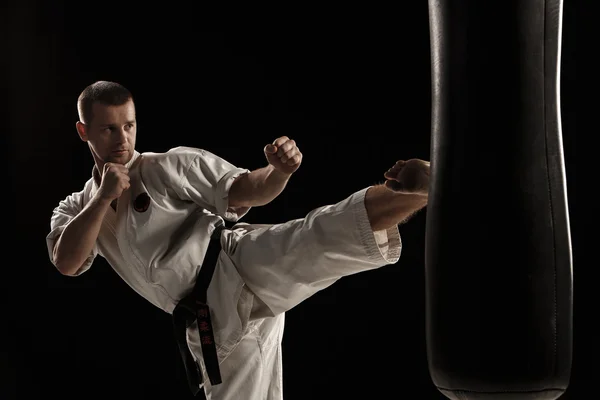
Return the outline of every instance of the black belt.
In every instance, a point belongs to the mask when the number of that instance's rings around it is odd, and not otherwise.
[[[193,395],[197,396],[200,392],[200,399],[206,399],[205,389],[200,389],[200,384],[204,381],[201,370],[194,360],[187,343],[186,336],[186,329],[196,321],[200,335],[203,359],[209,379],[213,386],[222,383],[221,379],[216,347],[207,299],[207,292],[218,258],[221,249],[220,242],[220,235],[225,226],[221,225],[216,227],[213,233],[192,293],[179,301],[172,314],[176,341],[178,345],[186,372],[188,383]]]

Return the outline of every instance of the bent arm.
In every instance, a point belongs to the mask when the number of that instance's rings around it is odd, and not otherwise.
[[[68,223],[55,245],[53,251],[54,262],[58,270],[64,275],[75,275],[85,262],[93,248],[101,228],[103,219],[110,205],[110,200],[103,199],[98,196],[93,198],[81,212]]]
[[[273,166],[269,165],[268,166],[255,170],[250,173],[239,176],[233,183],[229,192],[229,205],[235,207],[248,207],[263,206],[269,203],[282,193],[287,184],[291,175],[285,174],[275,170]]]

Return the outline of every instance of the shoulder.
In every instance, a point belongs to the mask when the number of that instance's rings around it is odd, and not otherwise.
[[[151,152],[145,152],[140,155],[142,155],[144,164],[149,165],[154,165],[158,167],[168,167],[172,168],[175,167],[179,168],[183,166],[184,168],[188,166],[198,157],[205,157],[207,152],[203,149],[190,147],[181,146],[170,149],[166,152],[159,153]]]
[[[154,166],[154,168],[164,169],[169,171],[181,173],[189,169],[194,162],[202,164],[213,165],[229,165],[228,161],[213,153],[205,149],[185,146],[170,148],[167,152],[159,153],[148,152],[142,153],[144,166]]]
[[[79,212],[79,210],[83,209],[90,200],[94,183],[93,178],[90,178],[84,185],[83,189],[77,192],[73,192],[65,197],[64,199],[59,202],[54,211],[57,212],[62,212],[66,213],[70,211],[73,212]]]
[[[171,149],[165,152],[145,152],[141,153],[140,171],[146,183],[152,183],[164,185],[166,183],[177,186],[181,183],[181,181],[187,174],[194,162],[200,157],[205,157],[206,151],[202,149],[198,148],[179,146]]]

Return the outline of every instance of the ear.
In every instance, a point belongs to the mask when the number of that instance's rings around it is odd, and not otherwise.
[[[87,142],[88,140],[87,129],[86,125],[79,121],[77,121],[76,125],[76,129],[82,141]]]

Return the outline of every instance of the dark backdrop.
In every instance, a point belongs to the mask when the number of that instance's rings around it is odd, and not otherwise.
[[[397,159],[429,158],[431,105],[429,32],[427,2],[404,2],[400,11],[389,5],[291,6],[211,11],[203,7],[148,2],[133,6],[105,3],[42,3],[29,0],[3,6],[3,38],[3,132],[7,194],[4,198],[6,214],[5,259],[2,275],[3,305],[0,399],[78,398],[190,399],[172,335],[170,317],[131,291],[101,258],[81,278],[62,277],[49,262],[45,241],[52,209],[67,195],[82,188],[94,165],[86,144],[80,141],[75,131],[77,97],[85,86],[97,80],[116,80],[130,89],[135,97],[139,122],[137,150],[159,152],[181,145],[205,148],[241,167],[253,169],[265,166],[263,146],[284,134],[297,141],[305,160],[282,195],[269,205],[254,209],[242,220],[253,223],[276,223],[303,216],[315,207],[338,201],[365,186],[380,182],[383,174]],[[284,387],[286,399],[443,399],[430,381],[426,362],[424,307],[424,231],[426,214],[424,210],[400,228],[404,246],[398,264],[343,279],[288,312],[284,343]],[[593,398],[596,345],[594,340],[592,263],[581,262],[592,236],[583,233],[591,224],[582,192],[583,173],[592,174],[594,162],[575,150],[591,152],[591,114],[583,110],[593,104],[578,95],[578,85],[592,85],[575,62],[591,55],[574,41],[583,22],[576,19],[576,1],[565,1],[561,93],[565,153],[575,269],[575,354],[571,386],[564,399]],[[374,336],[375,347],[365,348],[363,338],[358,336],[357,315]]]

